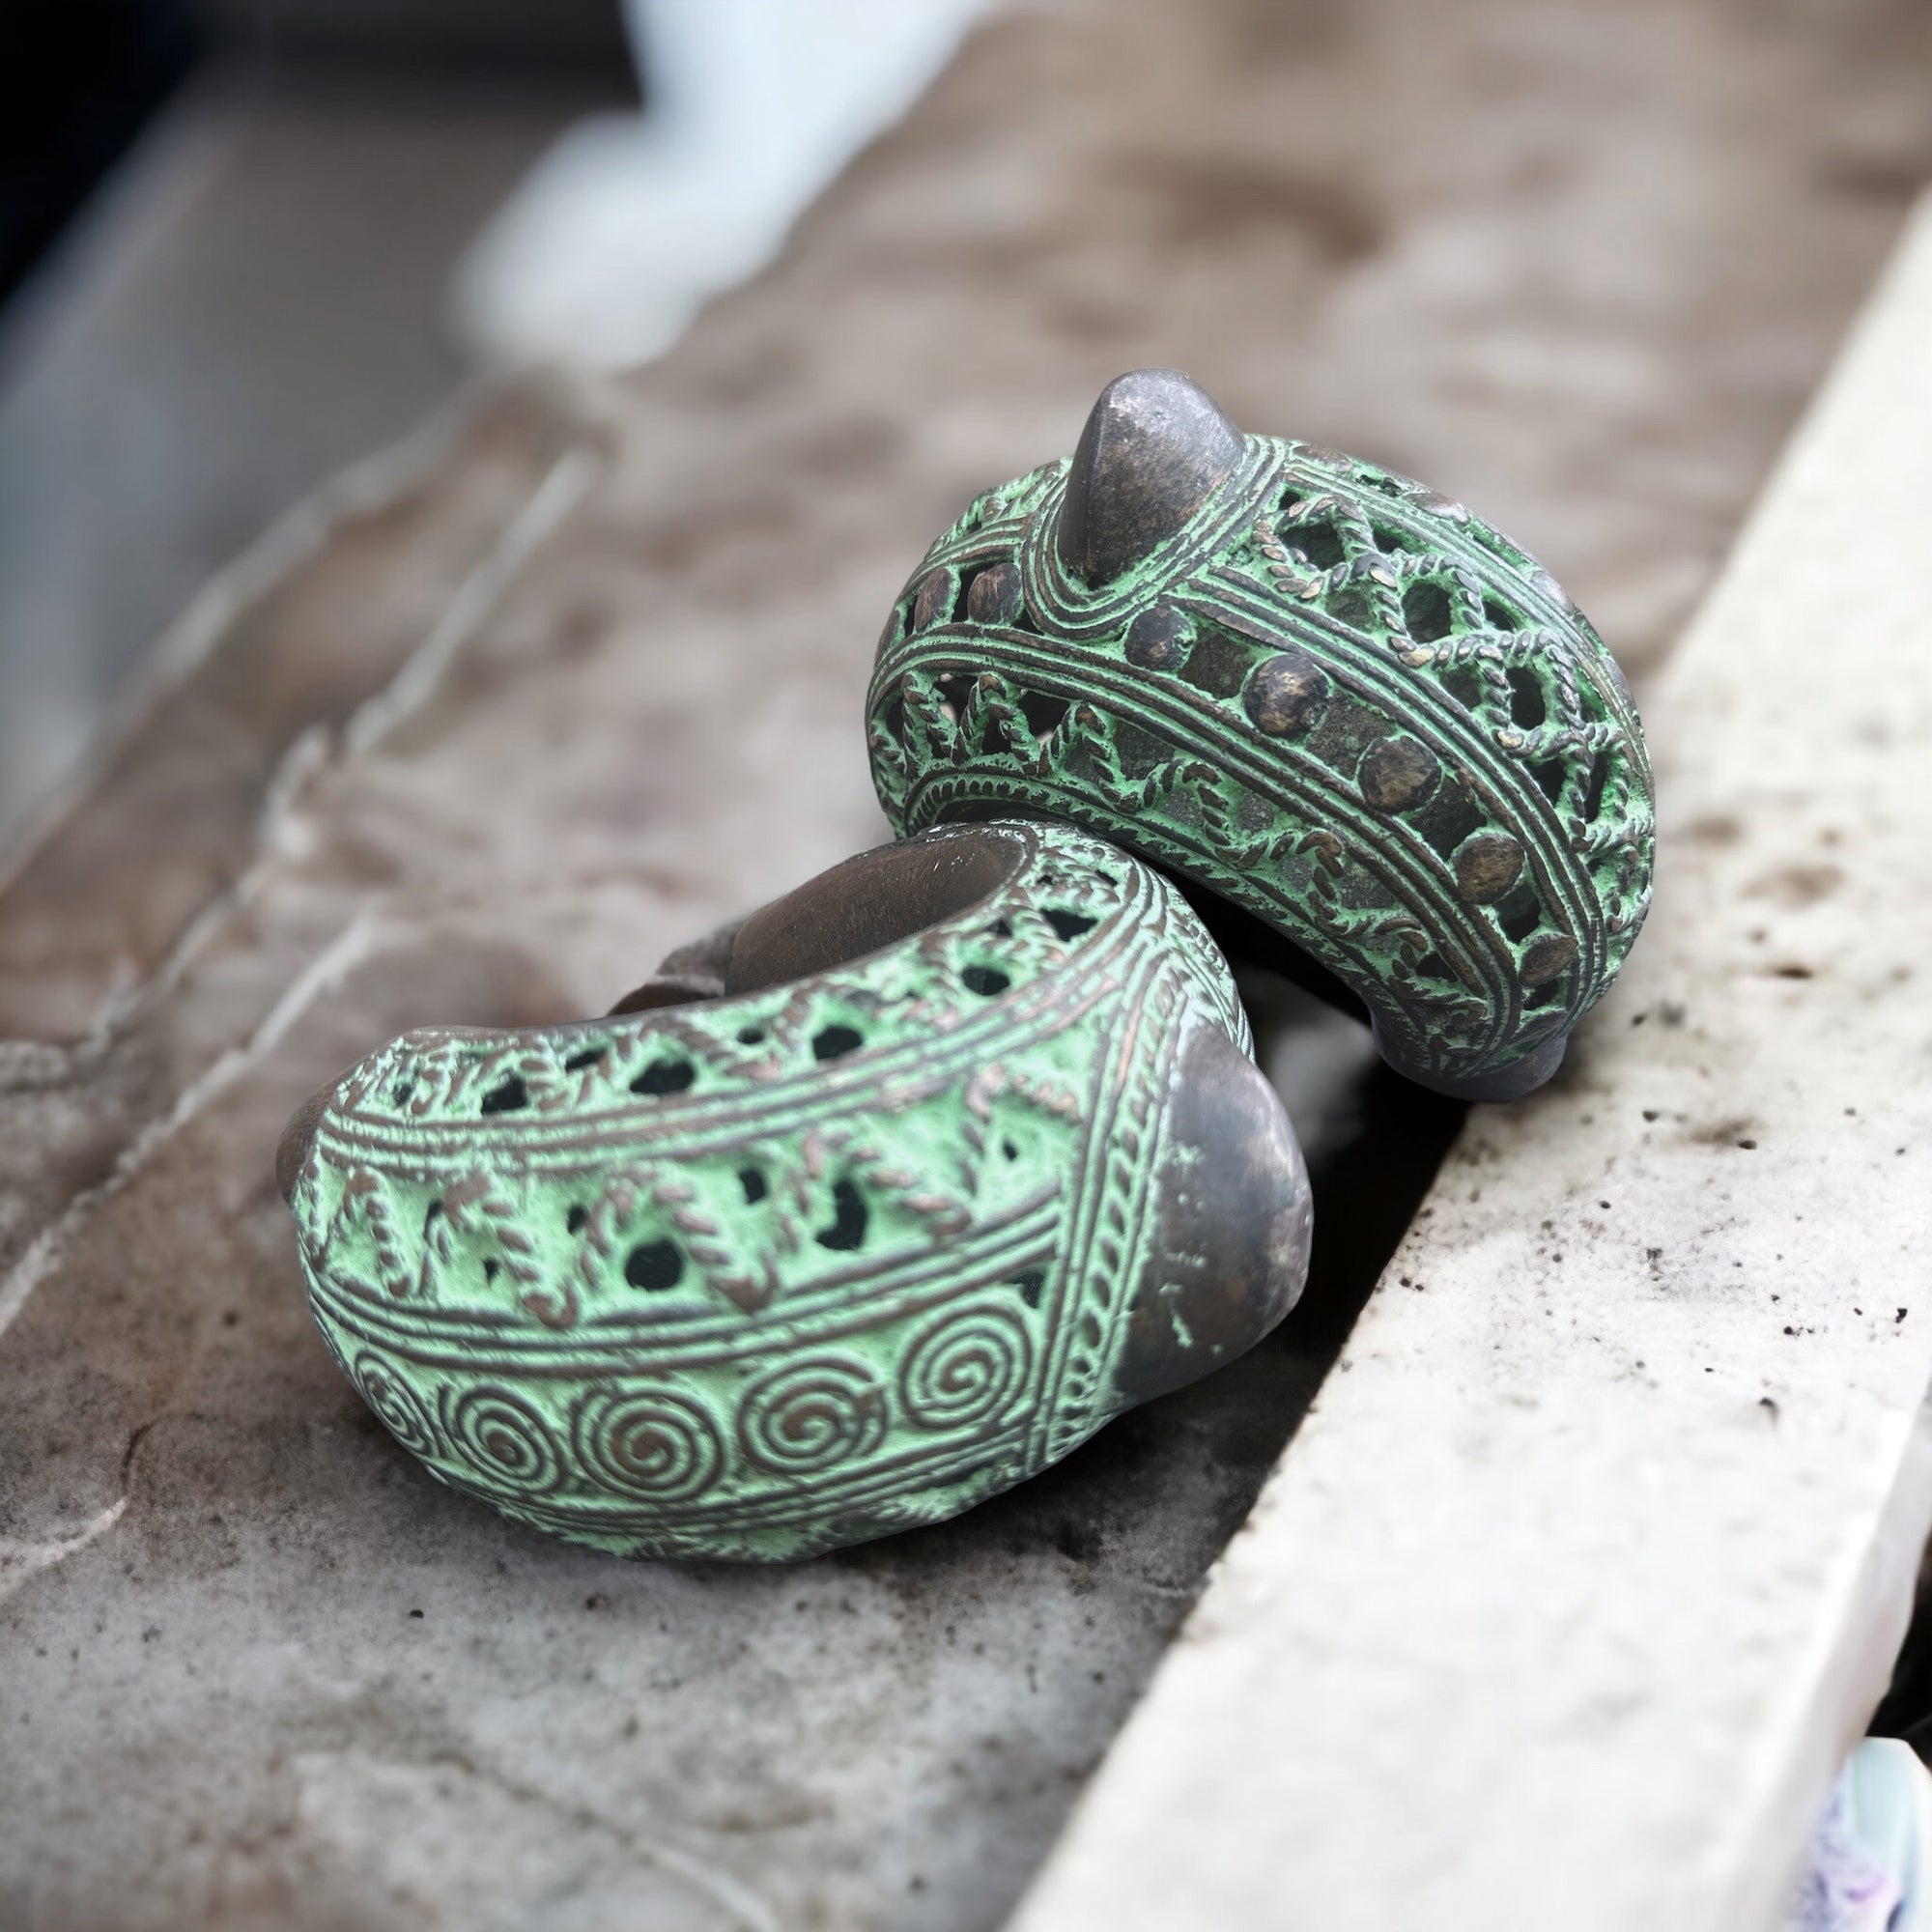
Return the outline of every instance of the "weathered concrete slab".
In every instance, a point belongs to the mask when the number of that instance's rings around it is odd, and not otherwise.
[[[303,59],[279,32],[273,61],[213,59],[171,98],[0,321],[0,837],[7,837],[72,763],[116,682],[224,562],[333,472],[401,435],[463,384],[466,358],[442,324],[452,273],[488,213],[576,115],[613,103],[609,81],[544,79],[526,64],[521,88],[384,87],[364,69],[296,77]],[[614,34],[616,8],[598,0]]]
[[[1775,1918],[1836,1765],[1885,1690],[1932,1508],[1932,1012],[1923,980],[1932,852],[1924,834],[1924,777],[1932,757],[1932,627],[1914,567],[1932,487],[1932,203],[1651,702],[1664,825],[1653,925],[1573,1065],[1535,1100],[1474,1114],[1311,1414],[1173,1649],[1016,1924],[1024,1928],[1430,1928],[1434,1931],[1761,1932]]]
[[[973,489],[1067,446],[1100,381],[1137,361],[1190,365],[1245,420],[1350,443],[1457,491],[1533,542],[1638,662],[1659,656],[1885,242],[1924,147],[1904,6],[1745,18],[1719,7],[1472,7],[1445,40],[1436,9],[1146,6],[1127,34],[1098,1],[998,22],[808,220],[786,257],[639,379],[515,397],[394,500],[368,504],[214,627],[0,896],[0,1922],[43,1928],[240,1927],[990,1926],[1008,1912],[1308,1401],[1455,1117],[1373,1084],[1328,1140],[1315,1283],[1286,1333],[1214,1382],[1131,1417],[1051,1476],[947,1528],[782,1574],[622,1567],[538,1543],[437,1489],[365,1417],[309,1333],[268,1159],[281,1117],[322,1077],[407,1023],[539,1019],[597,1009],[667,946],[879,836],[856,723],[871,638],[902,573]],[[1279,1065],[1350,1057],[1328,1030],[1285,1028]]]

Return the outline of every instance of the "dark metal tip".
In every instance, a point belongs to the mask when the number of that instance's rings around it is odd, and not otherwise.
[[[1111,582],[1183,526],[1215,488],[1233,471],[1243,450],[1243,437],[1201,388],[1182,373],[1168,369],[1144,369],[1122,375],[1105,386],[1088,418],[1073,458],[1056,533],[1057,548],[1064,564],[1094,587]]]
[[[278,1144],[275,1165],[276,1181],[284,1202],[293,1206],[293,1196],[309,1158],[322,1117],[335,1094],[335,1082],[311,1095],[291,1118]]]
[[[1169,1151],[1157,1176],[1156,1239],[1148,1264],[1129,1296],[1125,1341],[1114,1374],[1117,1392],[1127,1402],[1141,1402],[1183,1385],[1241,1354],[1267,1334],[1293,1306],[1305,1283],[1310,1252],[1313,1206],[1303,1158],[1281,1101],[1257,1065],[1224,1035],[1204,1025],[1192,1034],[1182,1051],[1171,1120]]]
[[[1378,1025],[1376,1029],[1377,1044],[1394,1070],[1424,1088],[1451,1098],[1472,1103],[1503,1104],[1520,1098],[1550,1081],[1562,1064],[1568,1041],[1568,1034],[1557,1035],[1516,1061],[1483,1074],[1460,1079],[1439,1077],[1413,1066],[1388,1051]]]

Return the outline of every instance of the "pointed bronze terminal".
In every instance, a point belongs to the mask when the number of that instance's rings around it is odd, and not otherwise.
[[[1144,369],[1125,374],[1107,384],[1087,419],[1072,461],[1055,536],[1061,560],[1092,587],[1110,582],[1185,526],[1209,495],[1233,472],[1243,452],[1243,436],[1191,379],[1173,369]]]

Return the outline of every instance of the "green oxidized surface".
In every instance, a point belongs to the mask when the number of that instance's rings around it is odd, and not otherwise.
[[[1605,990],[1634,940],[1648,904],[1654,823],[1650,766],[1623,678],[1596,633],[1534,560],[1459,506],[1369,464],[1293,441],[1250,436],[1236,470],[1181,527],[1108,583],[1092,589],[1065,565],[1053,539],[1068,466],[1051,465],[981,497],[928,554],[887,623],[867,703],[874,781],[890,821],[902,833],[987,810],[1062,816],[1124,843],[1255,912],[1353,989],[1370,1008],[1384,1053],[1406,1072],[1436,1084],[1481,1081],[1548,1049]]]
[[[1155,1175],[1182,1037],[1205,1025],[1250,1048],[1229,974],[1186,907],[1156,874],[1067,827],[1002,827],[1024,860],[994,899],[852,964],[760,992],[550,1030],[407,1035],[346,1075],[323,1116],[292,1196],[313,1308],[329,1350],[377,1414],[440,1478],[529,1524],[623,1554],[787,1557],[955,1513],[1059,1458],[1123,1406],[1112,1387],[1127,1292],[1150,1259]]]

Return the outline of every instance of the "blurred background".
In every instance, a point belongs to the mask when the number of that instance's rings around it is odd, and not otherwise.
[[[213,578],[324,479],[428,423],[474,373],[535,363],[611,371],[657,356],[702,303],[776,257],[792,223],[871,137],[908,115],[977,22],[986,27],[938,109],[955,148],[993,141],[1003,107],[1067,126],[1065,166],[981,156],[982,211],[934,204],[931,245],[895,267],[862,245],[846,272],[868,276],[882,341],[916,314],[960,314],[960,393],[1004,364],[1021,381],[1077,361],[1065,407],[1135,359],[1189,359],[1238,417],[1340,442],[1458,489],[1550,558],[1638,674],[1683,621],[1880,260],[1932,153],[1921,0],[1217,0],[1196,12],[1136,0],[1106,9],[982,0],[11,0],[0,27],[0,844],[14,843],[89,743],[130,665],[223,589]],[[1027,326],[995,343],[963,319],[997,284]],[[995,266],[973,256],[1005,222],[1020,249]],[[904,182],[919,179],[920,147],[900,142]],[[1022,464],[1071,441],[1058,426]]]
[[[211,577],[321,479],[412,430],[477,369],[531,360],[622,367],[667,347],[704,298],[754,270],[824,183],[931,78],[979,7],[978,0],[12,0],[0,17],[0,842],[73,766],[124,672]]]
[[[213,578],[325,479],[429,423],[476,372],[538,363],[605,371],[648,362],[706,300],[776,258],[794,220],[874,135],[912,114],[980,170],[978,210],[936,195],[921,243],[861,242],[842,270],[883,349],[914,317],[958,315],[957,384],[1038,382],[1060,412],[1021,453],[984,437],[989,475],[1065,447],[1085,392],[1136,359],[1188,360],[1238,417],[1340,442],[1456,489],[1548,556],[1639,675],[1683,622],[1885,252],[1932,154],[1923,0],[1215,0],[1199,8],[978,0],[12,0],[0,15],[0,845],[13,845],[91,740],[129,666],[223,590]],[[932,152],[900,138],[898,177],[913,193]],[[975,53],[928,92],[974,27]]]

